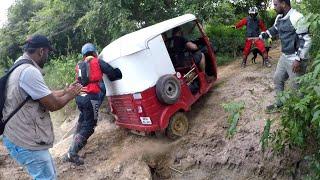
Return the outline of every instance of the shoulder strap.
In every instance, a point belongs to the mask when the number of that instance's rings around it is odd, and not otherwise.
[[[33,66],[33,62],[30,60],[26,59],[22,59],[20,60],[13,65],[6,74],[8,74],[8,75],[12,73],[16,68],[23,64],[32,64]]]
[[[33,62],[30,60],[26,59],[22,59],[20,60],[13,65],[6,74],[6,76],[8,76],[18,67],[23,64],[32,64],[33,66]],[[27,96],[27,98],[20,104],[19,105],[13,112],[11,112],[7,119],[2,122],[8,123],[7,122],[13,117],[13,115],[17,113],[27,101],[31,99],[31,96]]]
[[[31,99],[31,96],[28,96],[14,111],[10,113],[10,114],[6,120],[3,121],[6,123],[14,116],[12,115],[14,115],[24,106],[27,101]]]

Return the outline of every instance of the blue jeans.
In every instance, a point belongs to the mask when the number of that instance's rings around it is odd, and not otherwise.
[[[56,171],[53,160],[48,150],[28,150],[24,148],[18,146],[12,143],[7,137],[3,136],[3,144],[5,145],[9,152],[12,158],[16,160],[19,164],[26,168],[33,179],[38,180],[52,180],[56,179]]]

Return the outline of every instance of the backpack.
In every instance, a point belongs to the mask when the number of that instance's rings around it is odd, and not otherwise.
[[[6,94],[5,95],[6,89],[6,84],[8,80],[11,73],[19,66],[23,64],[34,64],[29,60],[25,59],[21,59],[23,60],[20,60],[12,66],[9,70],[4,76],[0,78],[0,120],[0,135],[2,135],[6,124],[13,116],[16,112],[17,113],[20,109],[31,97],[29,96],[12,112],[11,113],[5,121],[3,118],[3,113],[2,113],[4,106],[5,102],[5,98]]]
[[[78,62],[77,66],[78,70],[78,75],[77,79],[79,83],[83,86],[87,86],[89,84],[90,80],[90,60],[85,59],[85,60]]]
[[[98,59],[92,56],[89,56],[85,58],[87,59],[81,61],[77,63],[77,67],[78,73],[77,80],[82,86],[86,86],[90,83],[100,82],[98,81],[102,80],[102,74],[98,60]]]

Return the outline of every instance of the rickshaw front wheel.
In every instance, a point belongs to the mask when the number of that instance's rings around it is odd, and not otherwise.
[[[174,140],[179,138],[180,137],[181,137],[188,133],[187,132],[189,127],[188,117],[187,119],[186,115],[182,112],[178,112],[174,114],[170,119],[168,126],[166,130],[166,136],[170,139]]]

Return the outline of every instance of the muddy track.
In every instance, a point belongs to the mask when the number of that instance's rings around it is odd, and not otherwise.
[[[272,68],[266,68],[261,66],[261,59],[257,59],[257,64],[250,64],[244,69],[240,69],[240,59],[226,66],[219,67],[219,80],[210,92],[193,105],[191,111],[187,113],[190,123],[190,129],[186,136],[176,141],[170,141],[164,137],[141,136],[133,135],[109,122],[109,116],[102,109],[100,121],[95,133],[90,139],[86,147],[80,153],[85,159],[85,165],[76,167],[69,163],[63,163],[61,157],[67,150],[71,137],[57,143],[51,151],[55,158],[60,179],[72,179],[76,180],[89,179],[216,179],[289,179],[295,175],[294,170],[291,169],[299,159],[291,155],[287,157],[277,157],[269,150],[263,153],[259,143],[266,120],[276,118],[278,115],[268,115],[264,113],[264,107],[273,101],[273,85],[272,78],[276,65],[276,61],[272,62]],[[225,136],[228,128],[227,115],[220,104],[229,102],[245,102],[245,108],[238,123],[236,135],[230,139]],[[28,179],[26,172],[10,159],[3,147],[0,144],[0,179]],[[275,60],[279,56],[279,47],[269,53]],[[57,130],[64,133],[72,125],[64,125]]]

